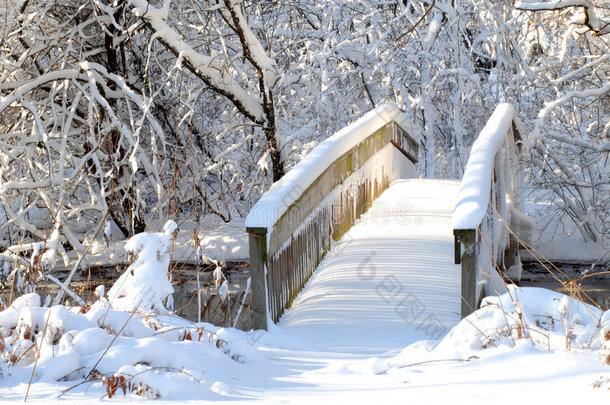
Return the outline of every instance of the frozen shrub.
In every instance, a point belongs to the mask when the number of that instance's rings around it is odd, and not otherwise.
[[[177,227],[176,222],[169,220],[164,227],[164,232],[158,233],[140,233],[131,238],[125,246],[125,250],[133,254],[137,258],[118,279],[108,293],[108,298],[113,309],[128,312],[136,310],[143,312],[152,312],[164,313],[168,311],[163,304],[164,300],[174,291],[168,278],[167,273],[170,261],[170,250],[173,234]]]

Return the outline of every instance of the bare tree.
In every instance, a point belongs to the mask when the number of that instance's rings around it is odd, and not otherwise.
[[[0,197],[7,221],[1,226],[6,232],[5,247],[19,243],[20,239],[29,235],[42,241],[48,238],[47,229],[60,230],[69,247],[82,254],[84,250],[82,235],[99,228],[110,216],[126,234],[141,231],[144,227],[140,181],[145,178],[155,187],[157,203],[162,200],[161,176],[156,162],[159,158],[157,142],[163,144],[164,136],[161,127],[149,110],[150,99],[133,89],[118,71],[115,55],[108,54],[109,40],[100,34],[108,20],[101,18],[93,7],[80,7],[71,1],[25,1],[19,9],[6,9],[7,20],[11,16],[15,25],[6,31],[3,43],[1,115],[2,119],[2,181]],[[53,242],[61,252],[64,245],[52,238]],[[151,144],[149,134],[155,134],[156,140]],[[20,230],[15,235],[14,227]]]
[[[287,2],[236,0],[89,0],[79,3],[68,0],[10,0],[0,10],[0,187],[0,243],[5,252],[23,256],[45,241],[41,263],[52,267],[57,252],[67,261],[71,251],[82,257],[109,221],[127,236],[170,218],[197,221],[208,214],[224,222],[245,214],[259,195],[319,142],[381,102],[395,102],[424,129],[422,172],[431,177],[460,177],[472,142],[497,102],[512,101],[532,131],[528,149],[530,184],[554,202],[555,214],[572,218],[586,240],[604,243],[610,230],[609,171],[609,83],[606,3],[585,1],[525,2],[471,0],[461,1],[412,0],[408,1],[348,0]]]

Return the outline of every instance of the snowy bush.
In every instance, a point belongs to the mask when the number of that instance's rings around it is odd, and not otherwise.
[[[131,238],[125,246],[125,250],[137,258],[118,279],[108,293],[108,297],[111,307],[117,310],[129,312],[137,310],[143,312],[153,311],[163,313],[168,312],[162,303],[174,291],[168,278],[167,273],[170,261],[170,251],[173,234],[177,228],[177,224],[170,220],[164,225],[164,232],[158,233],[140,233]]]
[[[481,308],[465,318],[457,325],[439,342],[431,347],[417,343],[404,349],[402,353],[386,364],[389,369],[390,364],[412,363],[422,359],[462,359],[466,361],[483,357],[484,350],[499,349],[498,353],[503,353],[507,350],[528,346],[541,351],[599,352],[602,362],[608,362],[610,357],[610,311],[603,312],[597,308],[579,301],[569,296],[546,289],[529,287],[519,288],[512,285],[506,293],[498,297],[487,297],[483,300]]]
[[[584,304],[569,296],[546,289],[529,287],[521,288],[510,286],[508,292],[498,297],[485,297],[481,308],[468,316],[455,326],[439,341],[420,341],[407,346],[396,356],[387,360],[376,359],[374,366],[376,374],[383,374],[390,371],[428,363],[462,362],[480,361],[488,365],[492,357],[506,358],[508,352],[518,358],[523,355],[545,352],[549,354],[567,352],[575,355],[583,353],[582,359],[599,359],[602,364],[610,364],[610,310],[604,313],[591,305]],[[591,385],[598,388],[608,383],[603,379]],[[517,364],[528,363],[522,356]],[[486,367],[483,363],[478,367]]]

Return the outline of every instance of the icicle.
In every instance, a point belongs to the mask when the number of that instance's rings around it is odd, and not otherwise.
[[[104,239],[105,241],[107,246],[110,244],[111,240],[112,233],[111,232],[111,224],[110,220],[107,220],[104,229]]]
[[[218,290],[219,296],[222,303],[223,301],[223,303],[227,300],[229,291],[229,288],[227,280],[224,280],[224,281]]]

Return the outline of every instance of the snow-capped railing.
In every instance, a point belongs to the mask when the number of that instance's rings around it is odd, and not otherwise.
[[[455,264],[462,264],[462,291],[461,314],[463,318],[475,310],[482,297],[487,293],[493,294],[495,289],[500,294],[504,288],[503,279],[495,269],[503,273],[520,270],[517,241],[508,231],[507,227],[513,220],[513,213],[519,213],[521,208],[518,196],[520,180],[518,170],[518,146],[524,133],[522,125],[512,105],[504,103],[497,107],[473,145],[458,194],[453,216],[453,224],[455,239]],[[515,215],[515,221],[521,221],[522,215]]]
[[[371,111],[351,125],[346,127],[321,143],[264,194],[250,212],[246,220],[246,228],[249,233],[253,324],[255,329],[267,329],[268,322],[277,322],[283,311],[291,305],[292,301],[330,248],[332,239],[336,241],[351,227],[359,216],[366,211],[373,201],[395,179],[415,176],[418,153],[419,132],[397,107],[385,103]]]

